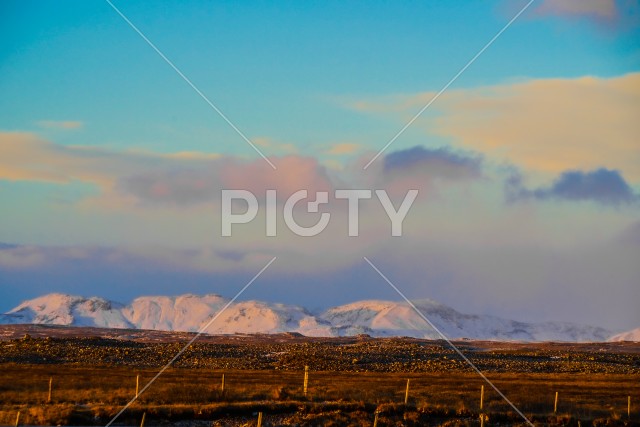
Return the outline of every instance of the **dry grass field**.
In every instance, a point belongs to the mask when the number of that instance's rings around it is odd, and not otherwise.
[[[302,420],[308,414],[325,415],[334,410],[353,417],[349,425],[372,425],[375,410],[381,411],[379,425],[395,425],[400,420],[407,425],[421,425],[418,420],[439,422],[445,420],[456,420],[464,423],[475,421],[479,413],[480,386],[484,383],[477,375],[466,373],[419,374],[381,373],[311,372],[307,397],[302,393],[303,373],[299,371],[225,371],[225,392],[221,393],[221,379],[223,372],[193,369],[169,369],[129,408],[120,421],[130,425],[138,423],[143,412],[147,412],[147,425],[155,421],[210,420],[240,417],[249,419],[257,411],[279,416],[297,413]],[[65,365],[28,365],[6,364],[1,367],[0,384],[0,424],[13,425],[17,411],[21,411],[22,423],[35,425],[106,424],[135,394],[136,376],[140,375],[143,386],[158,370],[123,367],[96,367]],[[492,374],[490,379],[521,410],[531,418],[546,423],[552,422],[593,425],[594,420],[603,425],[632,425],[627,422],[627,396],[640,396],[640,377],[602,374]],[[484,410],[491,420],[518,424],[519,420],[504,400],[485,385]],[[53,378],[52,402],[47,403],[49,378]],[[409,402],[404,406],[406,379],[410,379]],[[553,414],[554,396],[559,391],[558,414]],[[640,418],[636,403],[631,420]],[[308,425],[315,425],[312,416]]]
[[[203,343],[201,349],[167,371],[122,414],[116,425],[138,425],[146,412],[146,425],[256,426],[258,411],[263,413],[263,426],[373,426],[376,411],[379,426],[420,426],[424,425],[479,426],[480,412],[489,415],[485,425],[526,425],[511,407],[474,372],[449,363],[451,355],[438,350],[436,344],[398,341],[393,345],[372,339],[369,353],[362,355],[376,361],[370,365],[356,364],[357,368],[326,370],[314,368],[314,362],[334,358],[335,367],[350,366],[335,355],[342,354],[349,362],[354,354],[343,349],[362,349],[349,340],[326,347],[332,356],[320,353],[323,344],[319,341],[302,347],[313,349],[302,353],[299,344],[305,338],[295,337],[291,343],[281,342],[279,349],[301,358],[297,366],[260,363],[255,353],[264,351],[269,338],[262,337],[226,347],[216,342]],[[42,339],[0,341],[0,425],[14,425],[19,411],[21,425],[104,425],[134,397],[138,374],[141,388],[159,371],[159,365],[129,363],[141,352],[148,351],[151,344],[137,341]],[[473,356],[487,366],[486,374],[502,392],[537,425],[606,426],[640,425],[640,379],[637,346],[603,348],[586,346],[528,345],[507,346],[491,349],[488,343],[474,343],[479,353]],[[96,347],[121,349],[124,358],[108,363],[98,359],[94,364],[82,354],[99,355]],[[392,352],[410,351],[413,355],[390,371],[382,370],[384,352]],[[432,358],[425,361],[423,372],[416,371],[413,360],[421,357],[419,343]],[[308,363],[311,369],[307,396],[303,392],[303,366]],[[216,369],[216,360],[232,360],[231,365],[246,368]],[[503,364],[517,367],[521,372],[504,372]],[[484,408],[480,409],[480,388],[485,387]],[[408,403],[404,404],[407,379],[410,383]],[[555,392],[559,395],[557,412],[553,413]],[[632,398],[631,415],[627,414],[628,395]],[[51,402],[48,393],[50,377],[53,382]],[[221,391],[221,377],[225,375],[225,391]],[[397,360],[399,354],[388,354],[389,359]]]

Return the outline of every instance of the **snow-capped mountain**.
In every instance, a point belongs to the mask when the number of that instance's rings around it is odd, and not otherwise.
[[[464,338],[496,340],[545,341],[604,341],[612,334],[608,331],[602,328],[559,322],[551,322],[535,324],[515,321],[487,315],[471,315],[463,314],[450,307],[428,299],[413,301],[414,306],[441,332],[448,338]],[[407,303],[374,300],[357,302],[329,309],[321,316],[347,335],[364,332],[369,333],[373,331],[377,336],[418,336],[426,338],[437,339],[442,338],[434,329],[427,325],[424,319]]]
[[[625,341],[629,341],[640,342],[640,327],[635,329],[617,334],[613,336],[609,339],[609,341],[614,342]]]
[[[6,314],[0,316],[0,324],[23,324],[27,323],[36,324],[70,325],[79,326],[90,326],[114,328],[135,328],[133,324],[128,321],[123,312],[124,305],[96,297],[86,298],[61,294],[50,294],[24,302]]]
[[[365,333],[374,336],[405,336],[436,339],[440,337],[408,303],[371,300],[356,302],[328,309],[323,313],[315,315],[299,306],[253,301],[248,301],[229,304],[229,300],[218,295],[147,296],[138,298],[127,306],[96,297],[88,298],[58,294],[50,294],[23,303],[8,313],[0,315],[0,324],[28,323],[160,330],[169,331],[197,331],[210,323],[205,332],[213,334],[297,332],[309,336],[341,336]],[[450,339],[464,338],[490,340],[547,341],[606,341],[613,333],[602,328],[557,322],[537,323],[526,323],[491,316],[463,314],[448,306],[426,299],[413,302],[420,312]]]
[[[207,333],[215,334],[236,333],[274,333],[294,331],[303,332],[307,335],[316,335],[323,336],[328,334],[330,326],[320,324],[316,318],[301,307],[281,304],[272,304],[256,301],[241,302],[229,305],[222,313],[221,311],[230,301],[218,295],[184,295],[175,297],[159,296],[138,298],[122,310],[125,317],[135,328],[176,331],[198,331],[210,322]]]
[[[223,312],[222,310],[230,301],[218,295],[147,296],[135,299],[132,303],[126,306],[97,297],[88,298],[61,294],[50,294],[24,302],[6,314],[0,314],[0,324],[23,324],[27,323],[78,326],[85,326],[195,332],[209,324],[205,332],[213,334],[297,332],[312,336],[332,336],[331,325],[310,314],[302,307],[253,301],[241,302],[229,305]]]

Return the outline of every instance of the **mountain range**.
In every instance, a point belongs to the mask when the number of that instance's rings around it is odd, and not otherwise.
[[[218,314],[230,301],[220,295],[142,296],[126,305],[96,297],[85,297],[60,294],[49,294],[24,302],[4,315],[0,313],[0,324],[38,324],[195,332],[211,322],[205,332],[211,334],[244,334],[295,332],[309,336],[345,336],[363,334],[379,337],[400,336],[434,339],[442,338],[406,302],[366,300],[330,308],[320,313],[313,313],[301,306],[255,301],[235,302]],[[448,339],[588,342],[614,340],[640,340],[640,329],[618,334],[603,328],[562,322],[527,323],[486,315],[463,314],[450,307],[428,299],[411,301]]]

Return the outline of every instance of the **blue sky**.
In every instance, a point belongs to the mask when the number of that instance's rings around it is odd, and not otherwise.
[[[104,296],[124,301],[139,295],[218,292],[229,297],[273,255],[280,258],[249,297],[322,307],[355,299],[394,297],[363,264],[362,255],[377,260],[412,298],[434,298],[459,309],[536,320],[562,319],[629,329],[640,324],[633,302],[640,298],[638,286],[640,151],[638,140],[640,37],[638,1],[537,0],[366,172],[360,169],[525,3],[521,1],[453,2],[113,2],[251,140],[280,167],[277,177],[263,168],[262,159],[148,46],[105,1],[89,1],[4,1],[0,6],[0,238],[0,311],[9,309],[24,299],[55,291]],[[228,184],[259,189],[265,181],[284,191],[294,188],[385,187],[399,195],[411,186],[422,192],[407,221],[407,235],[392,240],[375,204],[364,208],[365,233],[362,239],[347,239],[338,223],[327,235],[311,241],[283,235],[272,241],[261,237],[257,223],[244,234],[225,240],[219,237],[219,190]],[[406,163],[394,172],[383,168],[385,156]],[[547,302],[558,288],[564,297]],[[614,314],[603,307],[620,306]]]
[[[394,93],[412,93],[439,89],[506,23],[510,7],[500,2],[485,2],[480,8],[472,2],[442,2],[374,3],[308,2],[245,4],[218,2],[168,3],[160,7],[143,2],[125,2],[121,9],[190,79],[251,137],[265,136],[290,142],[313,154],[313,145],[333,140],[366,138],[372,144],[381,144],[396,131],[396,122],[386,126],[341,108],[341,100]],[[59,143],[141,148],[166,152],[185,149],[252,156],[252,152],[108,5],[101,1],[37,2],[3,2],[2,89],[5,101],[0,106],[5,129],[36,129],[33,121],[71,117],[86,123],[85,130],[57,138]],[[524,17],[472,67],[452,87],[473,87],[532,77],[616,76],[630,71],[637,63],[637,29],[619,35],[585,20],[537,19]]]

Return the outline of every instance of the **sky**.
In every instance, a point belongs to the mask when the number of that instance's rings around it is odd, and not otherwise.
[[[126,303],[141,295],[218,294],[231,298],[274,257],[278,258],[240,297],[300,305],[316,310],[361,299],[401,299],[363,259],[367,256],[409,299],[431,298],[467,313],[488,314],[526,321],[571,321],[627,331],[640,325],[640,4],[632,0],[535,0],[457,78],[453,79],[527,3],[522,0],[389,2],[341,2],[111,1],[2,1],[0,9],[0,312],[50,291],[103,297]],[[359,236],[347,236],[348,204],[334,196],[337,189],[385,190],[397,208],[410,188],[420,192],[404,219],[401,236],[392,236],[391,223],[376,196],[359,202]],[[313,225],[324,211],[332,215],[328,227],[315,237],[299,237],[288,229],[283,216],[288,197],[299,190],[329,192],[329,203],[310,213],[302,202],[292,209],[299,224]],[[255,221],[234,225],[232,237],[221,236],[223,189],[250,190],[261,204]],[[276,190],[277,237],[265,236],[266,191]],[[183,75],[174,70],[117,12],[116,7]],[[382,153],[382,149],[429,103],[428,107]]]

